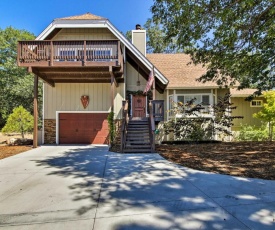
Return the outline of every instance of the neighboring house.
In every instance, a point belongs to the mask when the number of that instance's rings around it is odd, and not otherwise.
[[[33,41],[20,41],[18,47],[18,65],[24,67],[44,81],[42,143],[71,144],[85,143],[100,144],[107,144],[109,135],[107,119],[108,114],[113,110],[116,120],[123,119],[125,104],[125,100],[129,100],[128,108],[130,117],[137,117],[141,118],[150,117],[149,100],[153,100],[153,117],[157,122],[169,119],[171,115],[167,111],[171,106],[172,101],[180,101],[185,102],[196,96],[198,103],[202,102],[206,105],[215,103],[218,97],[224,95],[229,89],[220,89],[214,82],[201,83],[195,80],[206,71],[202,66],[188,65],[190,58],[185,54],[146,54],[146,31],[138,29],[132,31],[132,44],[108,19],[88,13],[83,15],[56,19]],[[141,94],[146,87],[150,72],[154,73],[155,80],[152,86],[152,90],[145,96]],[[234,100],[242,107],[243,97],[235,97]],[[141,129],[149,124],[142,124],[137,128],[133,125],[132,130]],[[151,129],[148,135],[152,133],[153,124],[149,122]],[[126,142],[131,137],[122,136]],[[35,92],[37,92],[37,80],[35,80]],[[149,136],[151,144],[153,137]]]

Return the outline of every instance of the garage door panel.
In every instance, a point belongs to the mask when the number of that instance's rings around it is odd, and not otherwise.
[[[109,135],[107,116],[109,115],[106,113],[59,113],[59,143],[62,144],[78,144],[76,143],[83,144],[108,144],[108,133]]]

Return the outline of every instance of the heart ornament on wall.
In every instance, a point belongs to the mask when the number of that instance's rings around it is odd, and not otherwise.
[[[81,97],[81,102],[84,108],[85,109],[86,109],[89,103],[89,97],[90,96],[84,95],[82,96]]]

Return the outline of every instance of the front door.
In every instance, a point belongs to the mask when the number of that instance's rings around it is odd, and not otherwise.
[[[135,117],[146,117],[146,96],[138,95],[133,95],[132,100],[132,105],[133,111],[132,116]]]

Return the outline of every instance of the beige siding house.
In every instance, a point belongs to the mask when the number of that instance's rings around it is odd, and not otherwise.
[[[56,19],[33,41],[23,41],[18,44],[18,65],[26,68],[44,82],[43,113],[43,126],[42,135],[44,144],[73,144],[80,143],[109,144],[109,133],[107,121],[107,115],[113,111],[115,120],[122,121],[122,141],[125,149],[139,144],[133,143],[134,139],[130,134],[132,120],[133,130],[142,130],[147,134],[143,128],[149,126],[148,139],[151,151],[153,147],[155,125],[161,125],[162,121],[168,120],[172,116],[168,111],[173,101],[185,102],[196,96],[198,102],[203,102],[210,105],[216,102],[218,97],[228,93],[229,89],[220,89],[214,82],[201,83],[196,80],[206,71],[201,65],[190,65],[190,57],[185,54],[146,54],[146,32],[138,27],[132,31],[132,43],[127,39],[108,19],[88,13],[83,15]],[[232,100],[238,107],[237,114],[245,116],[245,122],[252,123],[256,122],[250,115],[260,108],[243,103],[244,96],[236,94]],[[240,123],[236,123],[232,130],[238,130]],[[143,139],[142,143],[146,146],[147,140]],[[140,136],[137,132],[132,136]],[[146,86],[149,91],[144,93]],[[155,81],[150,81],[151,75]],[[138,127],[137,121],[141,122]]]

